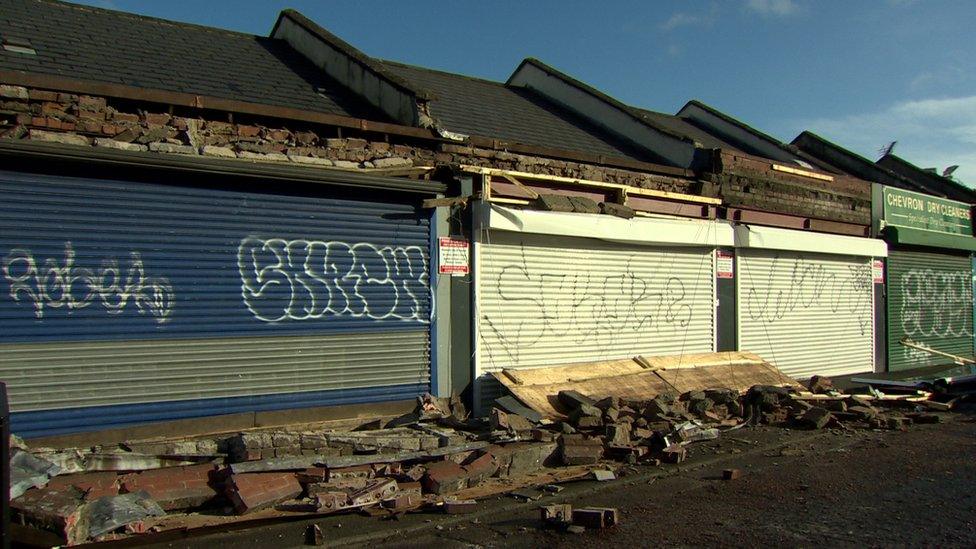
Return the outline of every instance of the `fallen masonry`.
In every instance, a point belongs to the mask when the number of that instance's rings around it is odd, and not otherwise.
[[[965,404],[970,395],[910,392],[889,397],[870,389],[860,394],[839,393],[828,378],[816,377],[807,388],[793,382],[732,388],[685,384],[686,391],[619,393],[617,384],[604,384],[614,395],[566,388],[551,390],[547,401],[506,394],[485,418],[471,418],[459,400],[421,396],[414,411],[401,417],[377,419],[351,426],[299,425],[172,441],[133,441],[111,447],[57,449],[28,447],[16,439],[11,462],[15,490],[10,491],[14,522],[44,531],[65,545],[149,535],[173,529],[187,529],[190,515],[220,518],[220,523],[354,512],[385,516],[417,511],[461,514],[475,511],[481,498],[508,492],[521,501],[537,501],[560,491],[559,482],[587,479],[611,481],[633,467],[683,463],[694,444],[722,437],[729,431],[760,424],[797,429],[909,429],[913,424],[943,422],[945,413]],[[573,509],[567,505],[542,505],[542,523],[566,532],[612,527],[619,520],[615,509]],[[725,470],[723,479],[739,479],[741,470]],[[701,366],[703,380],[722,379],[707,370]],[[310,531],[310,541],[321,540],[321,533]]]

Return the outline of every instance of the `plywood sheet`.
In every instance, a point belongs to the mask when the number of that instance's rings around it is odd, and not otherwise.
[[[609,375],[605,377],[596,377],[588,379],[536,384],[516,384],[501,371],[492,374],[521,401],[527,406],[537,411],[547,418],[553,419],[564,417],[567,410],[562,409],[558,400],[558,392],[565,390],[575,390],[584,395],[597,399],[612,395],[622,398],[635,399],[645,399],[671,390],[667,383],[652,371],[639,371],[620,375]]]
[[[743,392],[755,385],[789,386],[800,390],[802,386],[753,353],[721,353],[660,357],[646,357],[520,370],[505,370],[491,374],[527,406],[551,419],[563,418],[567,410],[562,409],[557,394],[564,390],[574,390],[595,399],[613,396],[626,399],[645,400],[666,392],[684,393],[688,391],[715,388],[730,388]]]
[[[691,368],[711,366],[734,365],[745,365],[765,362],[757,354],[746,352],[729,352],[710,353],[646,357],[641,356],[634,359],[649,369]]]
[[[671,385],[680,393],[697,390],[716,388],[728,388],[743,392],[755,385],[767,385],[793,387],[799,390],[803,388],[799,383],[783,374],[770,364],[762,362],[713,365],[701,367],[687,367],[656,370],[657,374]]]

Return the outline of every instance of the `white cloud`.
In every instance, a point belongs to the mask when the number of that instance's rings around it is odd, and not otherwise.
[[[922,168],[935,167],[940,171],[950,165],[959,164],[960,168],[954,174],[955,180],[965,182],[971,186],[976,185],[976,95],[959,97],[918,100],[896,103],[877,111],[835,118],[822,118],[798,122],[791,135],[807,129],[839,145],[872,160],[877,159],[879,149],[891,141],[897,141],[895,154]]]
[[[679,12],[673,14],[668,20],[660,25],[661,30],[669,31],[682,26],[694,26],[702,23],[702,19],[699,17],[685,13]]]
[[[747,0],[746,5],[747,9],[751,10],[764,16],[787,16],[799,12],[800,6],[793,0]]]

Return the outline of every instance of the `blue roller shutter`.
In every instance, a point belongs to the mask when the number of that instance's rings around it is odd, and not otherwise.
[[[430,215],[419,207],[419,197],[380,193],[299,189],[276,183],[257,191],[62,177],[0,171],[0,258],[0,378],[8,382],[15,433],[37,436],[151,421],[247,411],[408,398],[430,387]]]

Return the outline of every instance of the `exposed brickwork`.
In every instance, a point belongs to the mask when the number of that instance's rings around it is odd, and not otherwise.
[[[871,206],[870,198],[853,197],[805,186],[734,175],[710,175],[710,179],[719,186],[719,197],[729,206],[784,214],[862,224],[870,224]]]
[[[86,540],[88,533],[83,514],[85,501],[83,492],[72,486],[58,488],[48,487],[30,490],[10,502],[15,521],[56,533],[68,545],[78,544]]]
[[[69,487],[74,487],[83,492],[85,501],[91,501],[100,497],[118,495],[120,491],[120,476],[115,472],[103,472],[83,473],[58,476],[51,478],[46,488],[57,490],[63,490]]]
[[[396,136],[369,135],[337,137],[337,129],[325,126],[294,128],[265,126],[250,120],[240,123],[171,114],[158,109],[142,110],[103,97],[62,93],[0,84],[0,139],[25,139],[165,154],[197,155],[348,169],[379,168],[395,169],[416,166],[470,165],[607,182],[678,193],[720,196],[731,206],[858,224],[870,223],[870,187],[865,181],[837,175],[831,183],[773,170],[768,160],[724,152],[716,156],[711,172],[702,174],[700,180],[510,152],[460,143],[424,142]]]
[[[270,507],[281,501],[294,498],[301,494],[303,490],[295,474],[291,473],[250,473],[233,475],[227,480],[226,493],[233,504],[238,515]]]
[[[213,487],[213,477],[216,469],[211,463],[192,466],[173,467],[151,470],[125,476],[121,485],[123,493],[132,493],[144,490],[165,510],[189,508],[202,505],[214,498],[217,494]]]
[[[4,86],[0,106],[0,135],[16,127],[50,132],[31,135],[27,132],[16,136],[11,132],[3,137],[66,141],[51,136],[55,131],[77,135],[70,143],[168,153],[195,154],[277,161],[288,161],[309,165],[366,168],[387,168],[465,164],[618,183],[675,192],[690,192],[694,185],[693,181],[648,173],[515,153],[460,144],[397,142],[359,137],[335,137],[336,129],[325,127],[300,130],[173,115],[167,113],[141,110],[134,111],[103,97],[59,93],[16,86]],[[112,141],[149,147],[121,147]]]

